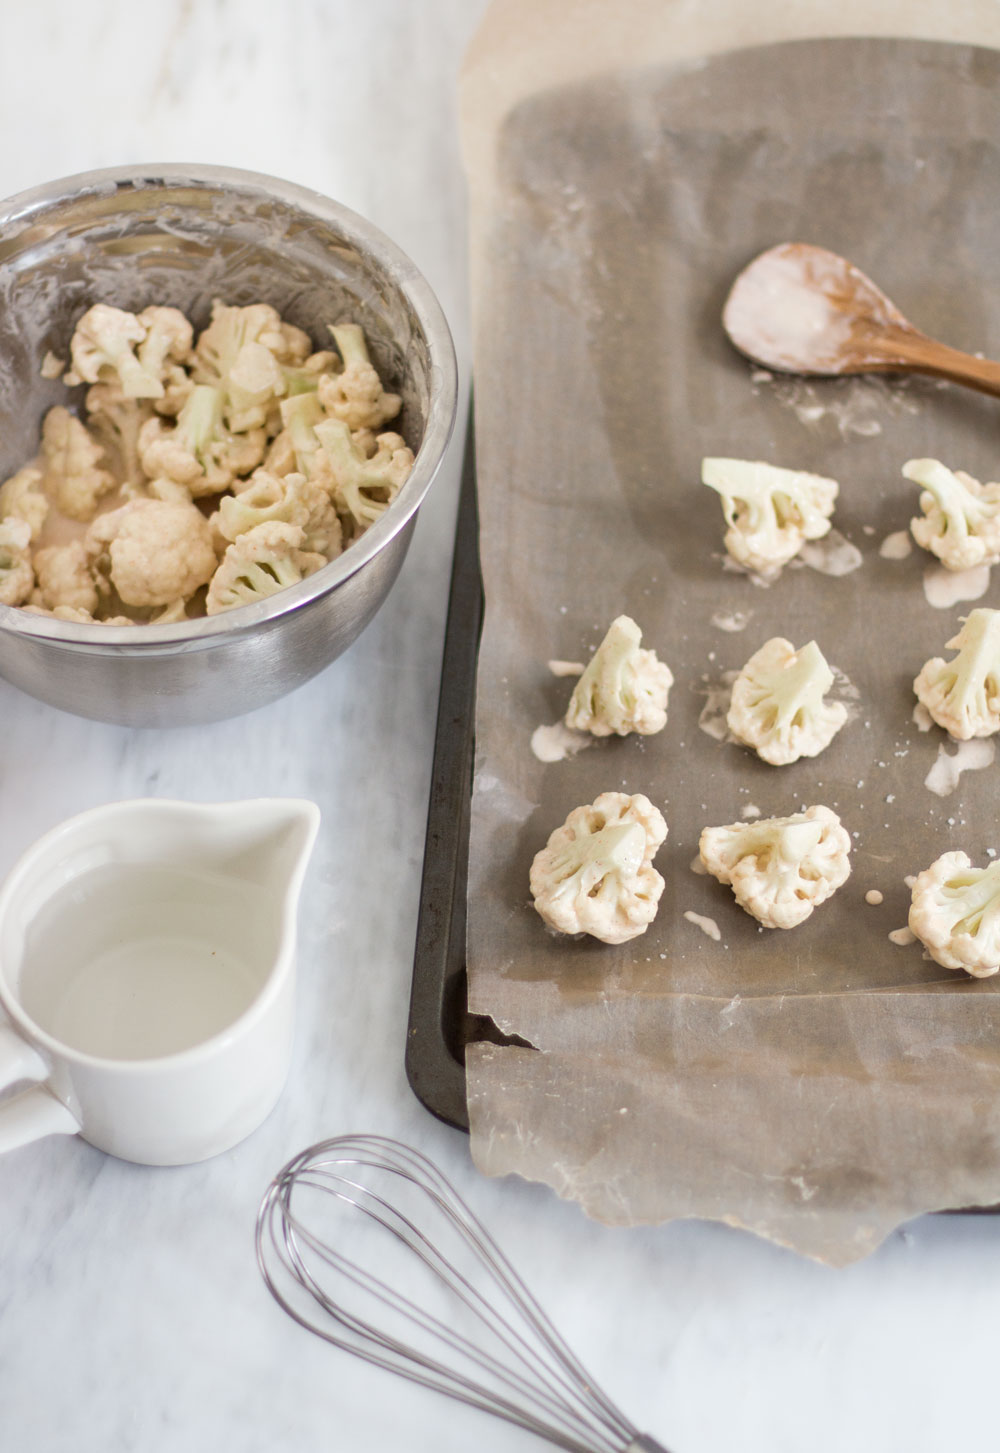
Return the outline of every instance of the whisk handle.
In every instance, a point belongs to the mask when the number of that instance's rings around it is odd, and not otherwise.
[[[621,1453],[668,1453],[668,1450],[655,1440],[647,1435],[639,1435],[623,1449]]]

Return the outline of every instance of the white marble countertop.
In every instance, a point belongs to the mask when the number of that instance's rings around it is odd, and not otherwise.
[[[437,1122],[417,1103],[404,1078],[403,1051],[461,441],[420,516],[405,570],[385,609],[345,656],[292,698],[229,724],[170,732],[131,731],[63,716],[0,682],[0,873],[49,825],[92,804],[146,794],[208,800],[264,794],[311,796],[325,815],[301,913],[300,1015],[295,1066],[281,1104],[261,1129],[235,1150],[195,1168],[154,1171],[112,1160],[77,1139],[54,1138],[8,1155],[0,1166],[0,1447],[13,1453],[216,1453],[303,1453],[310,1449],[501,1450],[539,1446],[530,1437],[354,1362],[298,1329],[271,1304],[253,1264],[253,1216],[268,1179],[291,1154],[318,1139],[355,1130],[392,1134],[428,1151],[472,1200],[593,1373],[634,1419],[678,1453],[864,1453],[935,1453],[947,1446],[993,1446],[996,1327],[1000,1311],[1000,1220],[988,1217],[930,1217],[894,1235],[869,1261],[831,1272],[721,1226],[695,1224],[622,1232],[599,1227],[540,1187],[477,1177],[463,1136]],[[436,290],[454,329],[464,379],[468,376],[462,185],[454,109],[454,76],[484,0],[288,0],[281,8],[255,0],[160,0],[141,6],[118,0],[5,6],[0,63],[0,196],[83,169],[137,161],[217,162],[269,172],[326,192],[368,216],[409,252]]]

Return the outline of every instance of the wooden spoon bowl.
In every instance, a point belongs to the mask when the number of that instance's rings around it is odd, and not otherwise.
[[[737,350],[768,368],[784,372],[829,376],[866,373],[915,372],[949,380],[1000,397],[1000,365],[956,350],[921,333],[862,271],[841,256],[810,244],[784,243],[757,256],[736,278],[723,309],[722,324]]]

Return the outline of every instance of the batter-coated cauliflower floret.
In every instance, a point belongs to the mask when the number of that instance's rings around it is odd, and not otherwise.
[[[191,391],[172,428],[166,427],[160,418],[154,417],[144,424],[139,436],[139,451],[143,469],[151,480],[168,479],[185,486],[192,499],[219,493],[231,486],[235,477],[250,472],[260,464],[266,447],[266,432],[261,428],[237,434],[228,433],[223,422],[223,391],[208,385],[197,385]]]
[[[911,519],[911,531],[916,543],[937,556],[949,570],[960,571],[982,564],[993,564],[1000,561],[1000,484],[982,484],[962,471],[952,471],[935,459],[913,459],[902,467],[903,476],[921,486],[920,506],[924,514]]]
[[[351,430],[366,428],[376,431],[400,412],[401,400],[398,395],[385,392],[378,374],[370,358],[363,330],[358,324],[345,324],[330,328],[344,364],[341,372],[324,376],[319,383],[319,399],[327,413],[346,422]]]
[[[808,919],[814,908],[827,899],[849,878],[851,839],[836,813],[822,805],[785,818],[762,819],[703,829],[698,847],[702,863],[721,883],[731,886],[738,903],[765,927],[790,929]]]
[[[0,521],[12,518],[21,520],[28,524],[33,543],[38,539],[49,512],[50,504],[42,489],[43,471],[29,464],[20,469],[0,486]]]
[[[668,833],[662,814],[644,795],[609,792],[601,794],[592,804],[576,808],[535,857],[530,869],[530,888],[536,909],[548,926],[569,935],[584,932],[609,944],[622,943],[644,932],[655,916],[665,881],[652,866],[652,859]]]
[[[176,367],[184,365],[189,359],[193,341],[193,330],[189,321],[179,309],[170,306],[150,305],[138,314],[138,322],[145,328],[145,336],[137,349],[138,359],[146,371],[165,385]]]
[[[645,735],[661,731],[666,724],[668,696],[674,678],[667,665],[659,661],[654,651],[641,648],[641,630],[631,617],[623,615],[616,618],[577,683],[565,713],[565,725],[571,729],[589,732],[596,736],[623,735],[634,732]]]
[[[87,521],[92,518],[100,498],[115,487],[115,478],[111,472],[101,466],[105,450],[92,438],[83,424],[63,406],[57,404],[47,412],[42,425],[41,451],[45,467],[44,484],[49,497],[59,510],[76,520]]]
[[[91,569],[87,551],[82,540],[77,539],[66,544],[45,547],[36,551],[33,560],[37,586],[31,602],[53,611],[60,607],[67,607],[93,615],[98,609],[98,593]]]
[[[30,556],[31,532],[29,524],[24,520],[10,517],[0,522],[0,605],[19,606],[28,600],[34,587],[35,579]]]
[[[310,575],[327,563],[323,555],[302,549],[305,536],[301,527],[276,521],[257,525],[237,538],[228,548],[211,581],[206,601],[206,613],[210,615],[262,600]]]
[[[705,458],[702,462],[702,482],[720,494],[727,527],[724,542],[729,555],[745,568],[765,574],[774,574],[798,553],[804,543],[827,535],[839,487],[834,480],[806,472],[787,469],[765,463],[723,458]]]
[[[164,386],[156,372],[145,366],[135,352],[135,346],[143,343],[147,336],[147,327],[135,314],[104,304],[97,304],[89,309],[78,322],[70,346],[74,380],[92,383],[117,381],[125,397],[157,399],[164,394]]]
[[[137,607],[164,607],[179,599],[186,599],[210,580],[217,566],[211,528],[202,513],[191,502],[173,502],[140,498],[98,518],[91,524],[86,541],[88,553],[100,578],[106,578],[125,604]]]
[[[968,854],[953,850],[941,856],[927,869],[918,874],[914,883],[908,920],[910,929],[936,962],[949,969],[964,970],[974,977],[990,977],[1000,970],[1000,861],[993,861],[984,869],[973,868]]]
[[[297,394],[280,402],[280,412],[283,428],[280,437],[286,437],[294,458],[296,471],[311,478],[317,473],[317,461],[321,446],[314,427],[327,418],[315,392]]]
[[[141,493],[146,478],[140,458],[139,441],[142,428],[153,415],[152,405],[147,401],[124,397],[118,383],[108,384],[99,383],[91,386],[86,395],[88,431],[104,449],[104,454],[117,480],[121,482],[125,495],[132,496]]]
[[[766,642],[747,662],[734,683],[727,721],[730,732],[743,744],[753,748],[763,760],[773,765],[784,765],[805,757],[814,757],[823,751],[847,720],[848,712],[842,703],[823,700],[833,681],[833,674],[815,640],[797,650],[785,638],[775,637]]]
[[[260,524],[275,520],[302,527],[304,550],[318,552],[330,559],[340,552],[342,541],[341,524],[327,492],[320,484],[294,473],[278,478],[259,468],[238,495],[224,497],[210,523],[228,543]]]
[[[316,425],[315,432],[320,441],[323,459],[332,481],[332,496],[339,513],[352,519],[360,532],[375,523],[398,492],[412,469],[414,457],[401,436],[390,432],[377,436],[378,450],[370,459],[354,441],[347,423],[334,417]]]
[[[282,321],[276,310],[268,304],[254,304],[244,307],[233,307],[216,300],[213,304],[210,324],[201,334],[195,346],[192,364],[192,375],[196,383],[215,387],[221,391],[227,427],[235,433],[263,426],[273,401],[288,390],[281,366],[301,367],[310,354],[311,342],[303,331]]]
[[[958,740],[989,736],[1000,730],[1000,610],[976,607],[965,620],[959,633],[947,643],[946,648],[959,652],[950,663],[936,657],[927,661],[914,681],[915,694],[937,723]]]

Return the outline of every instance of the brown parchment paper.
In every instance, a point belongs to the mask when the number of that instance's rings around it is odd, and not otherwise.
[[[538,38],[559,60],[556,85],[503,59],[503,20],[519,5],[496,6],[465,77],[465,134],[472,186],[477,440],[486,618],[480,657],[469,891],[470,1007],[532,1047],[472,1045],[467,1062],[473,1153],[483,1171],[541,1179],[603,1221],[620,1225],[702,1215],[737,1224],[834,1264],[864,1256],[899,1222],[925,1210],[1000,1202],[1000,1001],[995,980],[969,980],[888,939],[907,920],[907,877],[956,847],[980,863],[1000,847],[1000,764],[964,774],[946,797],[924,785],[945,735],[917,730],[911,681],[925,659],[942,652],[970,603],[935,608],[924,591],[925,554],[884,559],[879,546],[915,513],[917,490],[899,476],[904,460],[930,454],[985,479],[997,478],[1000,402],[931,382],[762,380],[728,345],[718,321],[730,280],[751,256],[780,240],[811,240],[852,257],[927,331],[968,350],[1000,355],[1000,298],[994,264],[1000,208],[1000,53],[957,41],[839,36],[778,42],[671,63],[650,44],[612,47],[615,69],[602,68],[591,34],[575,80],[560,48]],[[667,883],[656,922],[644,936],[618,948],[549,934],[529,904],[530,859],[571,809],[605,790],[644,792],[663,809],[671,833],[656,862]],[[853,878],[796,931],[763,931],[714,880],[691,872],[701,828],[755,810],[777,816],[820,801],[836,809],[854,837]],[[792,568],[767,589],[722,568],[720,503],[698,480],[703,454],[760,458],[837,477],[842,487],[834,524],[863,560],[845,576]],[[814,636],[833,665],[853,718],[820,758],[776,769],[698,725],[724,676],[777,633],[801,644]],[[548,670],[549,659],[586,661],[613,616],[629,612],[675,675],[667,730],[655,737],[597,742],[571,759],[543,764],[530,750],[533,729],[559,719],[573,684]],[[574,6],[539,6],[535,22],[572,36]],[[629,4],[603,16],[620,41]],[[997,578],[977,603],[1000,606]],[[718,927],[716,942],[686,912]],[[725,6],[701,8],[720,26]]]

